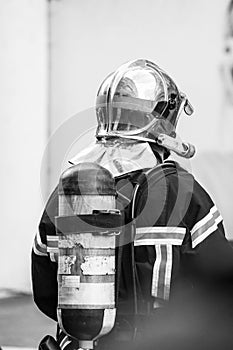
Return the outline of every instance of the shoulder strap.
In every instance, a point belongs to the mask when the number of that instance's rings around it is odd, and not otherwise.
[[[139,191],[139,189],[143,190],[143,187],[149,182],[155,184],[165,177],[172,174],[176,174],[177,172],[177,163],[173,161],[167,161],[163,163],[158,165],[153,168],[148,170],[141,173],[137,180],[137,183],[133,190],[131,204],[131,219],[135,218],[136,211],[135,204],[137,195]]]

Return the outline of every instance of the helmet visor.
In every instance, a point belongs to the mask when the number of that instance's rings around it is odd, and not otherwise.
[[[168,101],[166,83],[162,76],[158,72],[152,71],[150,67],[147,68],[138,66],[133,69],[127,70],[122,74],[122,72],[117,72],[109,76],[102,85],[99,91],[97,99],[97,110],[98,128],[97,133],[109,133],[132,134],[138,131],[138,133],[150,126],[160,115],[165,110]]]

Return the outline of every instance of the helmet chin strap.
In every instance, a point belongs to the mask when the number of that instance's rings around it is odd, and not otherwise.
[[[165,156],[166,150],[165,148],[161,147],[156,143],[153,142],[149,142],[149,144],[153,153],[158,161],[159,163],[163,163],[166,158]]]

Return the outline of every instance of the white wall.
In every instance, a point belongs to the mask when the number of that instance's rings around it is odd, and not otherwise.
[[[0,180],[1,186],[0,207],[1,219],[0,242],[1,247],[0,262],[0,288],[12,288],[26,291],[30,290],[30,255],[31,247],[42,205],[40,190],[40,166],[46,140],[47,86],[47,6],[47,0],[1,0],[0,5],[0,88],[1,101],[0,106],[1,124],[0,151],[1,165]]]

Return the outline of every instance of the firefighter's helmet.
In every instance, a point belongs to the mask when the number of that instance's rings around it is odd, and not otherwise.
[[[156,142],[158,135],[162,133],[173,136],[180,113],[184,110],[186,114],[191,115],[193,111],[192,107],[184,94],[180,92],[173,80],[161,69],[157,65],[150,61],[143,59],[138,59],[127,63],[121,66],[104,80],[98,91],[96,105],[96,109],[98,124],[96,135],[97,139],[113,137],[121,137],[140,140],[143,141]]]

